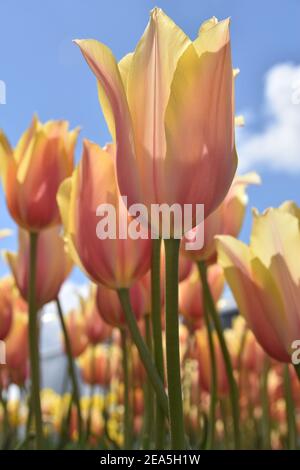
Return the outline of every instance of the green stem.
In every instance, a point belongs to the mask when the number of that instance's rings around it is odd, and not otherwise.
[[[180,357],[179,344],[179,326],[178,303],[178,268],[180,239],[165,239],[165,258],[166,262],[165,283],[166,281],[165,296],[166,326],[166,346],[169,408],[172,450],[181,450],[185,449],[185,441],[183,411],[181,383]]]
[[[222,398],[220,400],[220,407],[221,415],[223,423],[224,429],[224,439],[225,449],[228,449],[229,447],[229,435],[228,431],[227,414],[227,406],[226,399]]]
[[[151,277],[151,307],[152,311],[151,314],[153,338],[154,354],[154,360],[159,376],[164,384],[164,368],[163,345],[162,333],[161,312],[160,272],[160,263],[161,243],[161,239],[154,239],[152,245]],[[165,420],[164,415],[157,399],[156,400],[155,431],[155,449],[160,450],[164,449],[165,427]]]
[[[262,426],[263,448],[264,450],[271,449],[270,432],[271,431],[270,420],[269,408],[268,389],[269,364],[267,357],[264,362],[261,380],[261,388],[262,410]]]
[[[148,377],[144,385],[144,409],[143,444],[143,449],[146,450],[151,448],[151,444],[153,425],[152,427],[153,422],[154,402],[153,390],[150,382]],[[145,325],[145,329],[146,343],[151,354],[152,354],[152,340],[150,319],[150,315],[148,314],[144,316]]]
[[[208,432],[207,447],[209,449],[213,449],[214,444],[215,430],[215,414],[217,398],[217,372],[215,352],[214,347],[212,330],[209,317],[208,311],[209,307],[205,295],[203,295],[204,313],[204,317],[206,325],[207,330],[209,350],[210,356],[211,376],[210,397],[209,422]],[[205,264],[198,263],[198,266],[200,278],[203,276],[207,276]]]
[[[206,299],[206,303],[216,331],[220,345],[226,370],[229,387],[232,411],[234,434],[234,441],[236,450],[240,448],[239,412],[238,390],[234,376],[232,365],[228,349],[226,344],[220,319],[217,311],[214,302],[207,279],[206,270],[204,261],[200,261],[199,265],[204,295]]]
[[[29,309],[29,343],[31,378],[32,407],[35,426],[35,440],[37,449],[41,449],[43,446],[43,431],[41,407],[40,394],[40,374],[39,351],[38,322],[38,312],[36,304],[36,295],[35,291],[36,287],[36,271],[37,251],[38,233],[30,232],[30,254],[29,277],[28,303]]]
[[[128,350],[126,330],[125,329],[121,329],[122,355],[122,362],[124,378],[124,450],[130,450],[131,446],[131,422],[130,401],[130,395],[129,378],[128,355]]]
[[[93,407],[94,403],[93,402],[95,383],[95,345],[91,343],[91,354],[90,363],[91,377],[91,381],[89,389],[89,404],[87,420],[86,425],[86,443],[87,441],[88,443],[91,432],[92,418]]]
[[[157,371],[152,360],[151,355],[142,337],[137,324],[136,319],[132,310],[130,302],[129,293],[128,288],[121,288],[117,290],[126,320],[127,325],[131,334],[133,342],[134,342],[139,352],[140,357],[143,364],[158,398],[161,407],[166,416],[168,415],[168,402],[166,394],[164,388],[163,384]]]
[[[294,365],[294,368],[296,372],[297,376],[300,382],[300,363],[296,365]]]
[[[72,356],[72,352],[71,345],[63,314],[61,305],[58,297],[56,300],[57,310],[62,330],[63,334],[66,351],[66,353],[68,364],[69,375],[71,380],[73,392],[73,397],[75,405],[77,410],[78,426],[79,441],[82,442],[83,436],[83,430],[81,409],[80,402],[80,396],[78,384],[76,376],[75,364]]]
[[[288,436],[288,450],[292,450],[296,449],[297,445],[297,435],[295,415],[295,409],[294,402],[292,394],[291,377],[290,378],[289,368],[288,364],[284,364],[284,389],[285,393],[286,411],[287,424]]]

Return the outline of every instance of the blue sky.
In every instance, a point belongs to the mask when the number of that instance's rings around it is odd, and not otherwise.
[[[69,120],[72,127],[79,125],[83,128],[81,135],[102,144],[109,140],[109,135],[97,101],[95,81],[78,50],[71,42],[74,38],[96,38],[107,44],[119,59],[134,48],[147,23],[149,10],[156,6],[163,8],[191,37],[195,36],[201,22],[214,15],[220,18],[231,17],[232,50],[234,66],[242,69],[236,84],[236,111],[245,114],[247,125],[238,136],[238,147],[242,169],[258,169],[263,179],[263,186],[249,190],[250,201],[248,205],[257,207],[261,210],[271,205],[275,206],[287,199],[293,199],[300,203],[299,177],[300,173],[300,100],[292,101],[292,97],[300,83],[300,59],[299,36],[300,4],[299,0],[266,0],[262,1],[220,0],[151,1],[147,0],[44,0],[27,0],[23,2],[15,0],[1,0],[0,57],[0,79],[6,83],[6,105],[0,105],[0,125],[14,145],[36,111],[41,120],[64,118]],[[15,227],[6,210],[1,189],[0,200],[1,227]],[[241,237],[247,240],[251,224],[251,218],[249,209]],[[2,248],[14,248],[16,244],[15,236],[1,241]],[[1,262],[0,275],[7,271],[5,264]],[[76,271],[72,278],[78,282],[81,278]],[[80,154],[80,141],[77,150],[77,159]]]

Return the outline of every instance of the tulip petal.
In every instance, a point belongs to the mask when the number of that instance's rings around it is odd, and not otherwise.
[[[133,125],[137,157],[141,179],[143,183],[143,193],[148,203],[161,201],[165,198],[159,194],[165,187],[162,183],[163,173],[163,163],[166,153],[166,146],[164,126],[164,116],[170,93],[170,88],[173,76],[178,60],[190,42],[188,38],[183,32],[161,9],[155,8],[151,13],[150,20],[144,34],[139,42],[132,58],[128,78],[128,101]],[[155,201],[151,201],[153,192],[156,196]],[[122,158],[126,158],[125,154]]]
[[[300,336],[300,325],[299,321],[300,315],[300,239],[299,222],[298,218],[283,210],[269,209],[264,214],[260,215],[255,211],[251,239],[251,244],[253,250],[262,261],[269,269],[277,284],[281,290],[286,312],[288,312],[289,318],[288,324],[290,335],[290,342]]]
[[[132,62],[133,57],[134,53],[129,53],[121,59],[118,64],[118,66],[122,80],[125,92],[127,93],[128,83],[128,78],[130,69]]]
[[[235,238],[228,236],[217,236],[218,260],[224,270],[225,277],[233,293],[241,313],[246,319],[262,347],[273,357],[281,361],[288,362],[290,358],[286,342],[286,335],[283,331],[287,324],[282,299],[280,294],[271,275],[263,264],[256,258],[254,258],[249,247]]]
[[[117,144],[117,160],[121,167],[118,175],[120,183],[130,181],[132,186],[132,191],[139,192],[139,186],[134,164],[135,156],[134,142],[132,132],[131,120],[124,88],[118,65],[110,49],[96,40],[76,40],[75,42],[79,47],[85,59],[101,85],[98,89],[100,103],[110,131]],[[124,165],[124,159],[126,164]]]
[[[205,204],[205,216],[209,215],[220,203],[229,189],[236,169],[237,159],[234,144],[234,123],[233,82],[229,33],[229,22],[226,20],[203,32],[195,42],[188,47],[179,59],[172,83],[171,93],[166,112],[165,122],[167,145],[166,174],[174,189],[180,188],[180,194],[173,195],[172,200],[180,200],[184,197],[186,203],[196,201]],[[181,183],[186,180],[186,184]]]
[[[6,182],[7,170],[10,162],[13,158],[13,151],[8,140],[2,130],[0,130],[0,173],[2,181],[4,188],[6,187]]]

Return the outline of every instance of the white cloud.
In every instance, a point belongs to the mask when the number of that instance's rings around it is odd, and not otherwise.
[[[300,65],[297,66],[290,63],[276,64],[266,74],[265,81],[263,111],[265,119],[265,125],[261,130],[253,132],[247,128],[247,119],[246,122],[246,127],[237,130],[237,146],[239,157],[239,169],[242,171],[262,167],[279,171],[284,171],[288,173],[300,172]],[[246,111],[246,116],[249,112],[252,117],[256,115],[252,111]]]

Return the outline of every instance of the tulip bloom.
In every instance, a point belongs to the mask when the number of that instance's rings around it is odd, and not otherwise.
[[[99,314],[105,322],[114,327],[124,328],[126,325],[125,315],[118,296],[117,292],[100,284],[97,288],[96,300]],[[146,313],[147,300],[144,287],[141,282],[136,282],[130,289],[130,299],[133,311],[137,321]]]
[[[73,266],[70,258],[65,250],[64,242],[59,233],[59,228],[55,226],[40,232],[37,242],[37,258],[36,267],[37,273],[35,291],[37,308],[40,308],[47,303],[56,299],[62,284],[69,274]],[[17,286],[22,296],[26,300],[28,297],[29,271],[30,243],[28,232],[20,228],[19,233],[19,248],[17,253],[6,252],[5,256],[13,274]]]
[[[93,285],[90,290],[90,294],[87,300],[84,302],[83,309],[84,319],[85,317],[86,334],[88,338],[90,343],[94,345],[98,343],[102,342],[106,340],[111,336],[112,332],[112,328],[108,323],[104,321],[99,312],[96,301],[96,290]]]
[[[9,368],[16,369],[23,369],[28,360],[28,322],[27,307],[25,303],[20,299],[14,299],[14,311],[12,323],[11,327],[7,336],[5,339],[6,353],[6,363]]]
[[[82,159],[72,176],[62,184],[58,193],[58,200],[71,256],[82,268],[94,282],[103,284],[110,288],[121,288],[128,287],[136,280],[146,273],[150,266],[151,248],[151,239],[144,239],[120,238],[118,234],[120,229],[119,218],[121,211],[125,210],[120,199],[114,171],[114,160],[115,146],[111,145],[103,149],[85,139]],[[113,239],[108,233],[106,238],[102,236],[98,237],[97,230],[98,223],[102,223],[104,218],[100,219],[96,209],[108,204],[115,209],[113,219],[116,223],[116,235]],[[132,220],[126,215],[126,221]]]
[[[30,231],[37,231],[60,223],[60,218],[56,200],[56,193],[61,182],[72,173],[74,152],[78,134],[78,129],[69,132],[67,121],[49,121],[43,125],[34,116],[31,126],[21,137],[15,149],[12,149],[4,134],[0,131],[0,147],[1,173],[7,205],[11,215],[18,225]]]
[[[200,383],[203,388],[206,392],[210,392],[211,386],[211,362],[209,351],[207,330],[201,329],[196,332],[196,346],[198,354],[198,359],[200,375]],[[220,347],[218,339],[214,330],[212,334],[215,356],[216,360],[217,374],[217,389],[219,397],[228,393],[229,389],[226,371],[223,356]]]
[[[245,215],[248,199],[246,192],[247,186],[251,184],[260,184],[260,177],[254,172],[240,176],[236,176],[222,204],[212,213],[198,226],[186,234],[181,245],[182,251],[187,257],[195,261],[203,260],[211,262],[216,262],[216,246],[215,235],[230,235],[234,237],[238,237],[242,226]],[[204,244],[202,248],[198,250],[189,250],[185,249],[185,244],[193,242],[197,237],[199,231],[204,232]]]
[[[218,246],[219,260],[224,269],[225,277],[232,290],[241,313],[243,314],[261,346],[272,357],[282,362],[290,362],[293,351],[293,341],[300,339],[300,292],[299,288],[300,270],[299,254],[300,250],[300,210],[292,203],[286,203],[277,209],[268,209],[261,215],[255,210],[251,238],[249,246],[229,236],[218,237]]]
[[[98,345],[95,347],[89,346],[79,358],[79,364],[81,372],[82,378],[85,383],[92,385],[98,384],[104,387],[108,386],[111,379],[110,370],[110,352],[108,348],[103,345]]]
[[[193,204],[193,213],[190,228],[195,225],[195,204],[204,204],[206,217],[222,202],[230,186],[236,169],[237,161],[234,144],[234,113],[233,80],[229,31],[229,19],[219,22],[214,18],[203,24],[196,39],[192,42],[177,25],[159,9],[155,8],[151,13],[150,21],[134,52],[124,57],[118,64],[109,48],[94,40],[75,40],[98,82],[100,103],[112,136],[117,144],[116,162],[118,181],[121,193],[127,196],[129,204],[144,203],[150,212],[151,204],[179,204],[182,210],[184,204]]]
[[[5,339],[10,329],[12,323],[13,313],[12,287],[11,279],[7,278],[0,281],[0,340]]]
[[[204,311],[202,285],[197,270],[193,270],[191,275],[179,285],[179,310],[187,321],[190,327],[195,328],[201,327],[203,323]],[[214,301],[218,301],[222,293],[224,285],[224,278],[222,270],[217,264],[208,267],[208,281]]]
[[[66,316],[65,320],[66,326],[68,333],[71,349],[72,355],[75,358],[82,354],[88,345],[88,339],[86,335],[85,322],[83,314],[79,311],[73,310]]]

